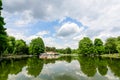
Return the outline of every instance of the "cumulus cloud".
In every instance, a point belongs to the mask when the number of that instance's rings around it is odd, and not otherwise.
[[[63,24],[58,31],[57,35],[62,37],[66,37],[71,35],[75,35],[74,34],[79,32],[80,30],[80,28],[77,24],[73,23],[68,23],[70,22]]]

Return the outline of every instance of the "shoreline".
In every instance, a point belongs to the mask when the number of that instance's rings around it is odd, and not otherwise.
[[[0,60],[4,59],[17,58],[22,58],[36,56],[34,55],[6,55],[2,57],[1,56]]]
[[[14,58],[12,59],[16,58],[19,58],[32,57],[37,55],[4,55],[4,56],[0,58],[0,61],[2,61],[2,59],[7,59]],[[119,53],[115,53],[113,54],[104,54],[100,55],[100,57],[107,58],[111,58],[120,59],[120,54]],[[60,56],[79,56],[81,54],[60,54]],[[98,56],[93,56],[96,57]]]
[[[120,59],[120,54],[119,53],[115,53],[113,54],[106,54],[100,55],[101,57],[106,58],[111,58]]]

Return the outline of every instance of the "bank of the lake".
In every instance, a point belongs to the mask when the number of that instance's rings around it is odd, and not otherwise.
[[[19,58],[32,57],[37,55],[5,55],[1,57],[1,59],[5,59],[12,58]]]
[[[101,57],[112,58],[120,58],[120,54],[119,53],[116,53],[112,54],[105,54],[101,55]]]
[[[33,56],[37,56],[37,55],[5,55],[0,58],[1,61],[2,59],[8,59],[8,58],[25,58],[25,57],[33,57]],[[115,54],[103,54],[99,56],[104,58],[119,58],[120,59],[120,54],[119,53],[115,53]],[[59,56],[83,56],[81,54],[59,54]],[[94,56],[94,57],[98,57],[98,56]],[[84,56],[85,57],[85,56]],[[93,57],[93,56],[92,57]]]

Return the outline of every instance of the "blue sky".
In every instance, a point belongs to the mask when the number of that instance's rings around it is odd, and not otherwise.
[[[21,39],[25,40],[28,44],[33,38],[40,37],[43,39],[46,46],[51,46],[51,47],[55,46],[57,48],[67,48],[65,47],[77,48],[79,40],[86,36],[90,37],[93,41],[96,38],[100,38],[104,41],[109,37],[113,37],[120,36],[120,15],[119,17],[120,11],[120,0],[33,0],[3,0],[3,8],[2,15],[5,19],[7,31],[8,35],[14,36],[17,39]]]

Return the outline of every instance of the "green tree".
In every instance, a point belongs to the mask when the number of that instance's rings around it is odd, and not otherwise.
[[[79,52],[79,50],[77,49],[73,49],[72,52],[74,54],[78,54]]]
[[[67,54],[71,54],[71,52],[72,52],[70,47],[67,47],[65,50],[66,55]]]
[[[45,49],[44,43],[42,39],[43,38],[38,37],[38,38],[33,39],[30,44],[29,49],[30,54],[33,54],[38,55],[42,53],[44,53]]]
[[[103,43],[101,39],[96,38],[94,41],[94,53],[95,53],[99,55],[103,53],[104,52],[104,48]]]
[[[117,50],[120,56],[120,36],[118,36],[117,39],[117,44],[116,42],[117,48]]]
[[[13,54],[13,53],[15,46],[15,38],[12,36],[8,36],[8,45],[6,51],[7,49],[8,54]]]
[[[22,40],[16,40],[15,43],[14,54],[27,54],[28,52],[28,48],[25,41],[21,39]]]
[[[105,52],[110,54],[111,53],[116,53],[117,52],[116,47],[117,46],[116,43],[116,38],[112,37],[111,37],[107,39],[105,45]]]
[[[7,29],[3,27],[5,24],[4,19],[1,15],[1,10],[3,9],[2,6],[2,0],[0,0],[0,55],[2,55],[2,53],[6,50],[7,46],[7,34],[5,30]]]
[[[120,43],[120,36],[118,36],[117,39],[118,43]]]
[[[118,51],[120,56],[120,44],[117,45],[117,49]]]
[[[89,54],[93,53],[93,44],[89,37],[84,37],[83,39],[79,41],[79,50],[78,48],[79,52],[80,53],[86,55],[91,55]]]
[[[46,46],[45,50],[48,52],[51,51],[56,52],[56,48],[54,47],[50,47]]]

